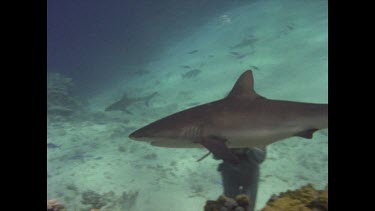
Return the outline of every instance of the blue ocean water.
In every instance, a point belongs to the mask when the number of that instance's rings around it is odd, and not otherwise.
[[[206,200],[217,198],[223,191],[220,174],[216,169],[220,161],[208,157],[200,162],[195,162],[208,151],[202,148],[181,149],[173,148],[162,148],[130,140],[127,136],[135,130],[153,121],[178,111],[223,98],[230,91],[238,77],[246,70],[251,69],[253,73],[255,90],[266,98],[315,103],[328,103],[328,26],[327,1],[323,0],[257,0],[253,1],[243,0],[230,1],[224,0],[174,1],[169,0],[111,1],[60,1],[50,0],[48,4],[47,34],[48,40],[47,129],[47,194],[49,199],[57,199],[69,210],[89,210],[94,207],[103,210],[174,210],[189,211],[202,210]],[[267,158],[260,168],[260,179],[257,202],[257,211],[262,208],[271,195],[310,183],[319,189],[327,185],[328,169],[328,129],[314,133],[312,140],[295,137],[277,142],[267,146]],[[122,99],[122,103],[112,109],[108,107]]]

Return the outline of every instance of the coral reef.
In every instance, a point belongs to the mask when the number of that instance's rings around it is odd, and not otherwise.
[[[328,186],[323,190],[316,190],[311,184],[307,184],[309,185],[304,186],[299,189],[293,191],[289,190],[278,195],[273,195],[269,200],[266,205],[261,211],[328,211]],[[210,200],[206,201],[206,205],[204,207],[204,211],[245,211],[250,207],[248,206],[252,203],[246,194],[239,194],[234,199],[221,195],[216,201]]]
[[[55,199],[50,199],[52,200],[48,200],[47,203],[47,211],[66,211],[65,207],[61,204]]]
[[[210,200],[206,201],[206,205],[204,207],[204,211],[244,211],[248,210],[250,203],[249,197],[243,194],[240,194],[235,197],[235,199],[230,198],[223,195],[219,197],[216,201]]]
[[[261,211],[278,211],[282,210],[295,211],[328,211],[328,186],[323,190],[316,190],[311,184],[307,184],[309,185],[304,186],[299,189],[293,191],[289,190],[280,194],[277,196],[273,195],[269,201],[268,201],[266,205]]]
[[[47,111],[49,115],[66,117],[71,115],[78,111],[81,111],[84,105],[73,96],[72,89],[74,85],[71,78],[68,78],[58,73],[48,73],[47,78]]]

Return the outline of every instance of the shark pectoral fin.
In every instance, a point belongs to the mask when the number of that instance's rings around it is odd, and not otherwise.
[[[212,136],[205,138],[199,142],[201,144],[211,152],[212,152],[214,156],[225,161],[230,162],[235,164],[239,163],[239,158],[227,147],[225,143],[227,140],[220,137]]]
[[[313,137],[313,133],[319,130],[317,129],[312,129],[308,130],[302,131],[296,134],[295,136],[302,137],[307,139],[311,139]]]
[[[260,146],[258,147],[253,147],[252,149],[252,153],[254,158],[258,163],[262,163],[266,158],[267,150],[266,151],[266,146]]]

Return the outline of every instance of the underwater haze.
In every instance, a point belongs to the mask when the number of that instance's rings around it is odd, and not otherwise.
[[[170,0],[108,1],[93,0],[89,1],[48,0],[47,38],[47,199],[57,199],[68,211],[98,209],[102,211],[202,211],[207,200],[213,200],[223,193],[223,185],[217,168],[221,161],[213,159],[212,154],[200,162],[196,161],[208,152],[206,148],[164,148],[128,139],[130,133],[154,121],[179,111],[223,98],[229,93],[239,76],[246,70],[252,70],[256,92],[269,99],[314,103],[328,103],[328,2],[324,0],[206,0],[174,1]],[[314,133],[312,139],[293,137],[276,142],[267,146],[267,157],[260,167],[260,176],[256,210],[261,210],[273,194],[277,194],[311,184],[317,189],[322,189],[328,185],[328,128]]]

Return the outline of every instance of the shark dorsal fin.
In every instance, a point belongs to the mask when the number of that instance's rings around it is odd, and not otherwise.
[[[128,100],[128,94],[125,92],[120,100],[120,101],[127,100]]]
[[[254,89],[254,82],[252,72],[251,70],[247,70],[242,74],[236,82],[234,86],[228,95],[227,98],[247,98],[251,99],[264,98],[256,93]]]

